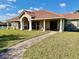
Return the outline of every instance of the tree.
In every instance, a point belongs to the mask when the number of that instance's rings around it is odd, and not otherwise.
[[[79,13],[79,10],[77,10],[73,13]]]

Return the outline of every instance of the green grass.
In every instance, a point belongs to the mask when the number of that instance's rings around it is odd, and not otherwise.
[[[26,50],[25,54],[24,55],[24,59],[79,59],[79,33],[77,32],[66,32],[62,33],[58,33],[46,39],[41,42],[36,44],[37,45],[34,45],[31,47],[27,49]]]
[[[22,31],[18,30],[0,30],[0,51],[6,48],[16,44],[23,41],[36,36],[41,35],[47,32],[39,31],[30,31],[26,30]]]

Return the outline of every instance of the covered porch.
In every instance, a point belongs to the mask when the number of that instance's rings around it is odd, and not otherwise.
[[[20,22],[20,30],[23,30],[28,29],[29,31],[36,30],[40,30],[44,31],[48,30],[55,31],[63,32],[64,30],[64,19],[43,19],[37,20],[29,19],[31,20],[27,19],[29,18],[23,17]]]

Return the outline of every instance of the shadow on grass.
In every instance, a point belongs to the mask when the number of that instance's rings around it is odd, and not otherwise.
[[[1,36],[0,37],[0,51],[6,50],[5,47],[7,47],[13,44],[15,44],[20,41],[22,40],[20,39],[25,39],[20,37],[22,36],[16,35],[3,35]],[[16,41],[17,41],[17,42],[16,43]]]

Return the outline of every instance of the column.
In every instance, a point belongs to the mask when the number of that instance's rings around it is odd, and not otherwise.
[[[24,22],[20,21],[20,30],[23,30],[23,23]]]
[[[45,19],[43,22],[43,31],[45,31]]]
[[[19,29],[19,21],[17,24],[17,29]]]
[[[32,22],[33,21],[29,20],[29,31],[33,30],[32,29]]]
[[[63,20],[63,31],[64,31],[65,24],[64,26],[65,23],[65,20]]]
[[[62,32],[63,30],[63,19],[60,19],[60,28],[59,32]]]
[[[7,29],[9,29],[9,23],[7,21]]]

